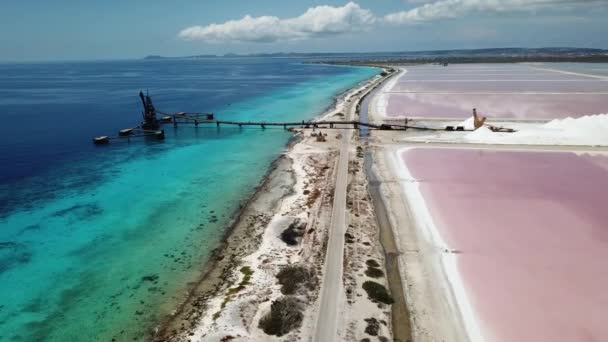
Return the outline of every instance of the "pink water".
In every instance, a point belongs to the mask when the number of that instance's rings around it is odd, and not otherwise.
[[[449,67],[427,66],[409,67],[407,71],[389,91],[386,114],[390,117],[417,117],[466,118],[470,115],[473,108],[478,108],[486,117],[506,118],[549,119],[608,113],[608,79],[596,78],[533,68],[527,65],[510,64],[490,65],[476,65],[450,65]],[[588,70],[583,68],[581,72],[594,73],[592,69]],[[562,64],[555,64],[551,68],[557,68]],[[580,67],[591,68],[586,65]]]
[[[608,81],[591,79],[587,80],[568,80],[552,81],[542,80],[502,81],[407,81],[403,79],[393,87],[392,91],[411,92],[474,92],[478,93],[483,92],[503,92],[507,93],[532,92],[550,93],[555,92],[567,92],[574,93],[585,92],[606,93],[608,96]],[[463,76],[464,79],[470,76]]]
[[[458,250],[458,267],[466,289],[487,341],[608,341],[608,272],[605,267],[608,255],[608,156],[580,156],[570,153],[512,152],[448,149],[412,149],[401,154],[402,160],[416,179],[420,181],[420,187],[436,225],[450,247]]]
[[[536,69],[531,66],[522,64],[450,64],[448,68],[440,66],[426,65],[412,66],[408,67],[408,72],[430,72],[453,73],[458,73],[474,71],[477,72],[495,72],[493,73],[502,72],[516,72],[520,71],[541,73],[547,71],[545,70],[536,68]]]
[[[470,116],[473,108],[477,108],[483,115],[492,118],[524,118],[547,119],[573,117],[578,117],[591,114],[608,113],[608,95],[586,94],[567,94],[551,95],[529,94],[464,94],[401,93],[389,95],[386,113],[390,117],[423,117],[460,118],[464,119]]]
[[[554,80],[558,81],[571,80],[593,80],[593,78],[583,76],[554,73],[538,73],[534,74],[530,73],[469,73],[465,74],[459,73],[446,74],[440,73],[409,73],[400,79],[401,82],[418,81],[426,81],[437,80],[444,81],[467,80],[477,80],[481,81],[488,80],[506,80],[510,81],[517,80]]]

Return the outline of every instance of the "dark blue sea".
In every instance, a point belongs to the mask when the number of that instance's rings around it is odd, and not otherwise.
[[[157,109],[168,112],[211,111],[220,119],[281,121],[309,119],[323,112],[338,94],[378,73],[377,69],[309,64],[290,58],[210,58],[204,59],[0,64],[0,275],[0,341],[106,341],[143,340],[153,326],[184,297],[188,282],[196,280],[209,253],[219,242],[240,202],[252,193],[274,159],[284,150],[291,134],[280,129],[197,128],[165,126],[165,141],[138,139],[114,141],[105,146],[92,145],[92,137],[100,135],[116,135],[118,130],[136,125],[141,121],[140,91],[149,92]]]

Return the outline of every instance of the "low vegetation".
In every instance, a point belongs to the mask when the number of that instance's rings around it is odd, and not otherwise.
[[[384,274],[382,270],[378,269],[379,268],[368,267],[368,268],[365,272],[366,275],[371,278],[378,278],[383,277]]]
[[[228,294],[228,295],[232,295],[237,293],[244,289],[246,286],[250,284],[251,277],[253,273],[253,271],[249,266],[245,266],[240,269],[240,271],[243,275],[243,278],[237,287],[229,289]]]
[[[376,260],[372,259],[368,259],[366,262],[366,265],[369,267],[373,267],[377,268],[381,266],[380,265]]]
[[[316,277],[314,271],[306,267],[298,265],[289,265],[280,270],[276,277],[281,285],[282,285],[281,292],[286,295],[294,294],[300,289],[307,289],[312,290],[316,285]]]
[[[384,275],[383,271],[378,267],[380,266],[378,262],[372,259],[370,259],[366,261],[367,268],[365,272],[365,273],[368,277],[375,278],[379,278],[384,276]]]
[[[314,206],[313,205],[320,196],[321,195],[321,191],[317,188],[316,188],[312,190],[312,191],[309,195],[307,200],[306,201],[306,206],[310,208],[310,207]]]
[[[345,242],[351,244],[355,242],[355,236],[353,235],[349,232],[345,233]]]
[[[306,223],[299,220],[294,220],[281,234],[281,240],[285,242],[288,245],[293,246],[298,245],[301,238],[305,234]]]
[[[372,281],[365,281],[362,286],[368,295],[368,296],[372,301],[386,304],[390,304],[394,303],[394,299],[392,297],[388,292],[385,286],[376,282]]]
[[[229,289],[221,305],[220,311],[217,312],[212,316],[213,320],[217,320],[221,314],[221,312],[232,298],[232,296],[236,294],[246,288],[246,286],[250,284],[251,278],[253,271],[249,266],[244,266],[239,270],[243,275],[241,282],[235,287]]]
[[[259,326],[265,333],[269,335],[282,336],[301,326],[303,318],[302,307],[301,303],[295,297],[285,296],[273,301],[270,312],[260,319]]]
[[[372,336],[377,336],[380,329],[380,324],[378,320],[374,318],[369,318],[364,320],[367,324],[367,325],[365,329],[365,333]]]
[[[357,146],[356,151],[358,159],[359,158],[363,158],[364,156],[364,151],[362,147],[361,146]]]

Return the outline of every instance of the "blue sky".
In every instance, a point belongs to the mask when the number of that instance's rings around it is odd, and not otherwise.
[[[220,1],[202,0],[116,0],[94,1],[70,0],[2,0],[0,7],[0,61],[28,60],[101,59],[138,58],[152,54],[171,56],[207,54],[266,52],[354,52],[424,50],[461,48],[566,46],[608,48],[608,0],[396,0],[324,1],[266,0],[246,1],[224,0]]]

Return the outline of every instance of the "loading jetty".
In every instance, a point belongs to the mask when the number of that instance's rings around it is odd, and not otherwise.
[[[436,131],[467,131],[463,126],[449,126],[442,128],[420,126],[409,124],[408,119],[404,120],[403,124],[393,123],[374,124],[369,122],[355,121],[322,120],[316,121],[280,122],[216,120],[214,114],[205,112],[195,113],[180,112],[176,113],[170,113],[156,110],[149,95],[140,92],[139,95],[144,109],[142,113],[143,121],[137,126],[120,130],[116,136],[103,135],[93,138],[93,143],[99,145],[108,143],[112,140],[145,137],[163,140],[165,135],[162,125],[172,124],[175,128],[181,125],[208,126],[214,126],[218,128],[222,126],[255,127],[262,129],[271,128],[282,128],[286,130],[301,129],[359,129],[363,127],[375,130],[392,130],[401,131],[409,129]]]

